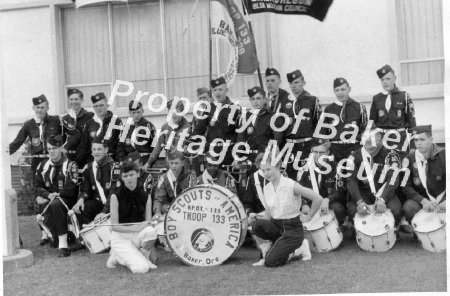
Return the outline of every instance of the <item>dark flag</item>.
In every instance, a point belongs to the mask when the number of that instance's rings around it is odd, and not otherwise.
[[[277,0],[244,0],[248,9],[248,13],[250,14],[266,12],[270,12],[282,14],[291,14],[308,15],[319,20],[319,21],[323,21],[327,14],[329,8],[334,0],[287,0],[283,1]]]

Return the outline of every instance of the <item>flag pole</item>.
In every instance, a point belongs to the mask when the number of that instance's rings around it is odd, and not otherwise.
[[[247,24],[248,22],[250,32],[252,35],[255,41],[255,56],[257,57],[256,41],[255,36],[253,32],[252,26],[250,18],[248,14],[247,6],[246,5],[245,0],[241,0],[241,1],[243,8],[244,15],[247,19]],[[258,62],[257,72],[260,85],[261,88],[264,89],[264,87],[261,73],[259,65],[259,63]]]
[[[208,3],[208,19],[209,27],[208,25],[209,39],[209,77],[208,84],[210,85],[210,81],[212,80],[212,41],[211,22],[211,1],[213,0],[209,0]],[[211,91],[211,87],[210,87],[210,91]]]

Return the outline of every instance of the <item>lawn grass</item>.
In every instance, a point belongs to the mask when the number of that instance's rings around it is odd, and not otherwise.
[[[134,274],[122,267],[111,269],[106,268],[107,254],[92,254],[85,250],[79,251],[66,258],[57,258],[57,250],[48,246],[39,247],[40,232],[33,216],[29,217],[19,217],[20,233],[24,242],[24,248],[31,250],[34,256],[34,266],[14,273],[4,275],[4,295],[167,295],[221,295],[264,294],[303,294],[336,293],[405,292],[433,292],[446,291],[446,253],[434,254],[423,250],[417,242],[407,241],[398,241],[392,249],[385,253],[368,253],[360,250],[355,241],[344,241],[345,245],[341,248],[330,253],[313,254],[313,259],[307,262],[295,261],[281,268],[272,269],[251,267],[251,263],[258,261],[258,251],[252,248],[241,248],[223,266],[211,267],[188,267],[172,255],[159,250],[158,269],[142,275]]]

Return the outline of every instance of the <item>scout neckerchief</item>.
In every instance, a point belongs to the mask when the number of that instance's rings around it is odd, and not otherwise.
[[[269,100],[269,109],[275,113],[278,106],[279,90],[278,93],[273,95],[270,95]]]
[[[100,119],[96,113],[95,113],[93,117],[94,121],[98,123],[100,125],[97,131],[96,132],[96,136],[99,136],[102,130],[103,124],[103,120]]]
[[[255,186],[257,191],[258,196],[261,202],[265,209],[268,209],[264,194],[262,188],[259,178],[259,174],[260,175],[264,177],[262,172],[263,171],[259,170],[258,171],[254,173]]]
[[[55,166],[61,163],[61,162],[55,164],[50,158],[45,164],[44,166],[41,174],[45,182],[46,181],[47,181],[52,184],[53,184],[53,180],[55,176],[54,177],[55,171]],[[66,158],[64,159],[63,157],[62,166],[62,172],[65,177],[67,174],[68,159]],[[47,173],[50,168],[50,171],[47,177],[49,178],[46,180],[46,173]]]
[[[100,196],[103,204],[107,203],[106,202],[106,197],[103,189],[101,185],[97,179],[97,169],[99,168],[98,165],[97,161],[94,160],[92,166],[93,174],[97,189],[98,189],[99,193]]]
[[[134,129],[131,135],[130,144],[134,149],[137,141],[137,128],[141,125],[137,124],[144,118],[142,118],[137,122],[136,123],[133,119],[132,125],[134,126]]]
[[[427,186],[427,179],[426,175],[427,167],[427,160],[417,149],[415,152],[415,158],[417,166],[419,177],[423,186],[425,189],[431,201],[435,204],[439,204],[442,199],[444,196],[446,191],[445,190],[435,198],[429,192]]]
[[[174,193],[175,198],[177,195],[176,188],[177,190],[177,176],[176,178],[172,171],[172,170],[169,169],[167,173],[167,177],[170,185]],[[179,176],[183,173],[181,171]]]
[[[340,113],[339,117],[342,123],[344,123],[346,118],[345,111],[345,110],[347,103],[348,99],[344,102],[340,102],[340,101],[336,99],[334,103],[337,105],[342,107]]]
[[[316,165],[314,159],[313,154],[310,154],[309,158],[308,159],[307,164],[309,168],[309,172],[313,191],[317,193],[318,194],[320,194],[319,189],[322,179],[322,174],[319,173],[318,178],[316,178],[315,169],[316,169]]]
[[[376,199],[380,198],[383,192],[387,182],[385,182],[381,188],[380,188],[377,193],[374,182],[374,178],[372,170],[372,164],[373,160],[371,155],[367,151],[364,147],[363,148],[362,146],[361,151],[364,167],[370,187],[372,193],[375,197]]]
[[[34,119],[39,129],[39,137],[42,142],[44,141],[43,132],[43,128],[44,122],[42,121],[45,121],[40,119],[36,117]]]
[[[217,183],[219,176],[218,174],[217,178],[214,178],[210,175],[206,169],[205,169],[202,175],[202,179],[204,184],[217,184]]]

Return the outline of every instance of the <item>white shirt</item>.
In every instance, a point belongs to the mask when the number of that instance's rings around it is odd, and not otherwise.
[[[275,219],[289,219],[294,218],[300,215],[300,209],[302,201],[301,197],[294,195],[294,188],[295,181],[287,177],[281,176],[279,184],[276,191],[271,181],[264,188],[264,196],[271,215]]]

